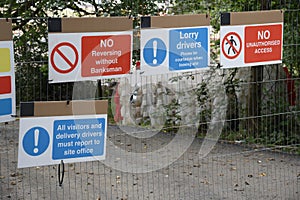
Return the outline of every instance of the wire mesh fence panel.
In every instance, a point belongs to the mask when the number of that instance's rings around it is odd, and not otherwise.
[[[18,1],[13,3],[1,2],[0,18],[12,18],[16,80],[16,92],[17,106],[21,102],[42,101],[61,101],[106,99],[109,103],[105,160],[73,163],[65,163],[62,171],[58,165],[18,168],[19,124],[19,106],[16,107],[18,115],[15,121],[0,124],[0,199],[123,199],[296,199],[300,199],[300,114],[299,21],[300,1],[278,1],[252,0],[226,1],[221,0],[209,1],[189,0],[185,1],[53,1]],[[50,84],[48,78],[48,34],[47,25],[49,17],[112,17],[114,16],[127,16],[133,19],[133,68],[128,77],[76,82]],[[209,69],[192,72],[144,76],[140,69],[140,17],[152,15],[194,14],[205,13],[210,15],[212,27],[211,34],[211,61]],[[223,69],[218,64],[220,60],[220,13],[227,12],[273,10],[284,10],[283,63],[279,64],[250,67]],[[63,174],[63,183],[58,182]]]

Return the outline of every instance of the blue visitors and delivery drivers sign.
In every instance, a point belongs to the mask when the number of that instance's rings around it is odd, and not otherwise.
[[[21,118],[20,121],[19,148],[18,161],[18,168],[58,164],[63,160],[66,163],[77,162],[81,162],[105,159],[105,152],[107,125],[107,115],[102,114],[100,115],[89,115],[67,116],[43,117],[35,117]]]

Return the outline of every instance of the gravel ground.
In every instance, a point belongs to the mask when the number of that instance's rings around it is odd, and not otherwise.
[[[222,199],[235,199],[239,200],[246,199],[300,199],[300,156],[258,148],[252,148],[242,145],[219,142],[205,158],[199,158],[199,152],[203,139],[194,139],[190,147],[174,162],[163,168],[152,171],[154,164],[162,158],[152,157],[142,153],[155,151],[171,142],[175,136],[171,134],[159,133],[150,138],[139,139],[124,133],[116,126],[108,126],[108,140],[118,147],[128,152],[138,152],[146,156],[138,163],[134,159],[130,160],[122,158],[122,154],[111,158],[109,149],[106,156],[111,160],[115,159],[115,165],[124,164],[129,172],[117,170],[98,161],[79,163],[65,164],[64,180],[60,187],[58,180],[58,165],[17,169],[18,127],[18,122],[13,122],[6,125],[0,125],[0,199],[102,199],[117,199],[121,200],[138,199],[173,199],[177,200]],[[144,173],[134,173],[135,169],[132,164],[137,164],[144,169]],[[180,148],[183,143],[179,142],[173,150],[179,154]],[[171,161],[174,154],[170,153],[170,157],[163,157]],[[131,128],[134,132],[138,128]]]

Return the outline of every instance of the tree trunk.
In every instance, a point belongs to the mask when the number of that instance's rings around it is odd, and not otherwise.
[[[248,123],[248,131],[251,133],[258,133],[259,129],[259,124],[260,120],[257,116],[261,116],[261,108],[262,90],[262,86],[263,76],[264,66],[262,65],[260,66],[253,66],[251,69],[251,77],[252,81],[251,82],[249,94],[250,95],[249,99],[248,114],[249,118]],[[261,0],[261,10],[269,10],[270,8],[270,0]]]

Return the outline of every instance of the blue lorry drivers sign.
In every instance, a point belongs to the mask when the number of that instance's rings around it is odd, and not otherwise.
[[[182,72],[191,71],[208,67],[210,58],[209,55],[210,50],[209,45],[209,26],[199,26],[195,27],[173,28],[149,29],[141,30],[141,48],[142,52],[141,57],[141,70],[143,71],[143,75],[161,74],[173,72]]]

